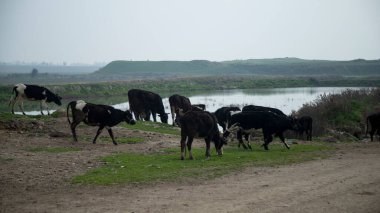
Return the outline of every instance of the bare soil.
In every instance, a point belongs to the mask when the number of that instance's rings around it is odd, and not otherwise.
[[[150,152],[165,147],[174,147],[179,145],[179,138],[174,136],[128,130],[123,128],[114,128],[115,137],[143,137],[147,142],[136,144],[120,144],[116,146],[101,139],[95,145],[90,142],[96,133],[96,127],[81,126],[78,130],[78,136],[86,136],[86,142],[83,138],[77,143],[73,143],[66,119],[60,118],[51,120],[31,123],[29,127],[20,124],[0,125],[0,212],[356,212],[380,212],[380,142],[365,142],[336,144],[338,150],[329,158],[297,164],[274,167],[253,167],[204,182],[192,181],[161,182],[152,184],[136,184],[101,186],[70,184],[71,177],[85,173],[90,169],[101,165],[99,157],[125,151]],[[29,152],[30,147],[77,147],[83,150],[61,153]],[[102,136],[109,137],[105,130]],[[202,147],[202,142],[194,142]]]

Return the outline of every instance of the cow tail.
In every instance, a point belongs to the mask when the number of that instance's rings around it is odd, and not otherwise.
[[[71,102],[67,105],[67,119],[70,125],[71,123],[69,113],[69,109],[71,108],[72,110],[73,104],[77,103],[74,101],[73,101]],[[73,112],[71,109],[72,113],[73,113]]]
[[[366,120],[366,130],[365,137],[367,137],[368,131],[369,127],[368,129],[368,125],[369,117],[367,117]]]

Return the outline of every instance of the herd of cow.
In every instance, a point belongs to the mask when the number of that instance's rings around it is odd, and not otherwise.
[[[195,137],[204,138],[206,145],[206,158],[210,157],[210,142],[214,142],[218,154],[222,156],[222,148],[231,132],[236,133],[240,148],[241,144],[245,149],[252,149],[249,140],[250,131],[254,129],[262,129],[264,140],[264,149],[268,150],[268,146],[272,141],[274,136],[278,136],[284,145],[289,149],[284,137],[285,130],[292,130],[301,134],[306,133],[307,140],[312,140],[312,118],[309,116],[304,116],[297,118],[285,115],[281,110],[274,108],[251,105],[246,106],[241,109],[237,107],[224,107],[220,108],[213,113],[205,111],[205,106],[201,104],[197,105],[192,105],[189,98],[176,94],[169,97],[169,101],[173,125],[178,125],[181,129],[181,159],[185,159],[186,151],[186,145],[189,152],[189,158],[193,159],[191,150],[192,142]],[[163,123],[168,123],[168,115],[165,111],[162,99],[158,94],[148,91],[136,89],[128,90],[129,110],[125,111],[113,108],[112,106],[88,103],[82,100],[72,101],[67,106],[67,117],[72,133],[74,140],[77,141],[76,131],[75,130],[77,125],[82,122],[91,126],[98,126],[97,133],[92,143],[96,143],[97,138],[104,128],[106,128],[114,144],[117,145],[111,128],[124,120],[129,124],[134,125],[133,114],[136,120],[142,120],[149,121],[151,114],[155,123],[157,114]],[[52,102],[61,105],[61,97],[51,92],[47,88],[35,85],[18,84],[13,87],[14,96],[9,100],[14,114],[14,104],[20,101],[19,106],[24,116],[23,99],[34,100],[40,100],[41,115],[45,106],[49,114],[47,103]],[[367,118],[367,126],[369,121],[372,127],[370,133],[372,141],[374,133],[379,132],[379,114]],[[223,128],[223,134],[219,132],[218,124]],[[245,144],[243,140],[243,135],[247,143]],[[71,112],[72,121],[70,118],[69,111]]]

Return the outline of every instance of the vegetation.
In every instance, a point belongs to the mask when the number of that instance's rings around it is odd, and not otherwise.
[[[358,76],[379,75],[380,60],[369,60],[336,61],[316,60],[304,60],[296,58],[280,58],[278,59],[261,59],[239,60],[220,62],[213,62],[205,60],[181,61],[114,61],[108,64],[94,73],[97,75],[120,75],[137,76],[141,78],[148,76],[161,76],[165,77],[174,76],[183,76],[181,77],[197,76],[240,75],[266,75],[289,76],[312,76],[329,75],[352,76]]]
[[[204,156],[205,148],[194,148],[193,153],[196,160],[187,160],[181,161],[179,149],[166,149],[156,153],[150,154],[125,153],[108,156],[101,159],[106,164],[99,168],[93,169],[83,175],[74,177],[72,183],[105,185],[127,183],[136,183],[188,179],[208,179],[218,177],[226,174],[232,171],[236,171],[248,166],[272,166],[286,164],[297,163],[327,156],[327,150],[331,150],[331,147],[323,144],[297,145],[292,146],[290,150],[285,149],[282,145],[276,144],[271,146],[271,151],[264,151],[258,144],[253,147],[254,151],[247,151],[233,147],[226,147],[222,157],[218,157],[212,148],[212,157],[207,161]]]
[[[205,60],[181,61],[113,61],[99,69],[99,66],[54,66],[0,65],[0,84],[13,84],[21,82],[26,82],[30,84],[51,84],[74,83],[83,83],[113,81],[164,80],[169,79],[203,77],[241,77],[254,76],[289,77],[293,78],[304,77],[313,77],[315,78],[336,76],[343,77],[380,77],[380,60],[367,60],[337,61],[315,60],[304,60],[296,58],[280,58],[276,59],[259,59],[239,60],[219,62],[213,62]],[[38,75],[30,76],[30,70],[34,67],[38,70]]]
[[[347,78],[337,77],[320,78],[302,77],[273,77],[239,76],[237,77],[201,77],[161,80],[126,81],[95,83],[89,83],[44,85],[49,89],[63,96],[63,107],[71,100],[83,99],[89,101],[96,100],[97,103],[108,104],[114,104],[127,101],[127,93],[129,89],[136,88],[158,92],[163,97],[167,97],[173,93],[190,94],[200,93],[202,91],[233,89],[272,88],[292,87],[347,86],[359,86],[374,87],[380,85],[380,77],[357,78],[351,77]],[[0,112],[10,111],[8,104],[11,96],[12,86],[3,86],[0,86]],[[39,103],[27,101],[24,106],[27,111],[39,109]],[[50,108],[55,109],[59,108],[54,104],[49,104]]]
[[[311,116],[314,120],[313,125],[313,135],[321,135],[332,132],[330,130],[335,130],[343,132],[346,132],[358,137],[365,132],[366,122],[366,117],[371,113],[380,111],[380,88],[375,89],[347,90],[340,94],[322,95],[317,99],[310,103],[304,104],[302,108],[296,113],[298,116],[307,115]]]

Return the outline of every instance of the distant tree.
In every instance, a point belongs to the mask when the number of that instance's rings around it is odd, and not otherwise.
[[[38,75],[38,69],[34,68],[33,69],[31,73],[31,76],[34,77]]]

